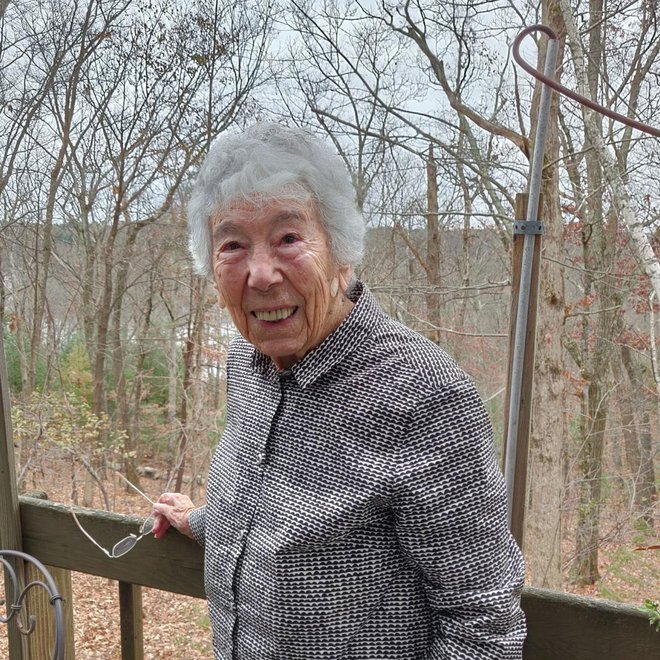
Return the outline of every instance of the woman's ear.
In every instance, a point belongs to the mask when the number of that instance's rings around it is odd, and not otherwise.
[[[339,289],[343,294],[347,289],[351,280],[353,270],[350,264],[340,265],[338,270],[339,284]]]
[[[221,310],[226,308],[226,304],[219,287],[215,277],[213,279],[213,285],[216,291],[218,304]]]

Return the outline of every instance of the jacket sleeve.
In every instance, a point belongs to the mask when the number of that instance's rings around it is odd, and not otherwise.
[[[206,504],[191,511],[189,518],[189,525],[194,538],[200,545],[204,546],[205,540]]]
[[[394,510],[398,536],[404,553],[420,569],[427,599],[435,620],[433,642],[423,660],[521,660],[525,631],[524,615],[520,607],[520,594],[524,578],[524,566],[520,551],[507,528],[506,493],[502,476],[495,459],[490,421],[472,383],[467,379],[457,381],[422,399],[412,413],[399,455],[394,486]]]

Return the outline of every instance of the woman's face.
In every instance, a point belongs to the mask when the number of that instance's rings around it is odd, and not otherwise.
[[[341,322],[353,305],[343,294],[351,275],[351,266],[338,266],[330,250],[330,240],[322,224],[315,204],[311,202],[273,199],[262,203],[238,202],[211,219],[213,247],[213,273],[221,305],[226,305],[241,335],[263,353],[271,357],[279,370],[289,368],[325,339]],[[333,280],[338,280],[338,293],[333,295]]]

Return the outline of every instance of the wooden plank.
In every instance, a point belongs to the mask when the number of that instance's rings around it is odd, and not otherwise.
[[[144,660],[143,637],[142,600],[141,586],[119,581],[119,590],[120,619],[121,641],[122,660]]]
[[[67,507],[46,501],[21,496],[20,502],[25,550],[47,564],[98,575],[127,583],[132,583],[203,598],[203,551],[196,543],[172,531],[160,542],[147,537],[123,558],[110,560],[84,538],[76,526]],[[646,616],[634,607],[579,597],[549,590],[526,588],[523,592],[523,608],[527,616],[529,632],[524,654],[525,660],[623,660],[660,657],[660,635],[649,625]],[[81,523],[101,543],[110,547],[118,540],[139,528],[140,519],[104,512],[87,511],[80,514]]]
[[[513,494],[511,532],[521,548],[524,544],[524,522],[527,486],[527,468],[532,416],[532,400],[536,336],[537,312],[539,295],[542,237],[538,234],[534,239],[534,245],[529,298],[529,302],[521,385],[521,395],[518,412],[518,432]],[[506,456],[511,378],[518,302],[524,241],[524,235],[514,235],[512,251],[512,277],[507,386],[505,398],[503,434],[504,432],[503,456]],[[516,198],[515,221],[525,220],[527,212],[527,194],[517,194]],[[539,209],[542,209],[542,198],[539,199]]]
[[[3,342],[2,337],[2,328],[0,328],[0,504],[0,549],[11,550],[22,550],[22,545],[17,488],[16,483],[15,462],[11,421],[10,400]],[[8,627],[8,641],[9,659],[14,660],[20,660],[26,656],[25,641],[14,624]],[[22,569],[15,561],[13,565],[19,575]]]
[[[660,633],[650,626],[646,615],[634,607],[612,602],[580,597],[570,594],[543,589],[525,588],[521,602],[527,618],[528,635],[524,648],[524,660],[617,660],[624,660],[660,658]]]
[[[67,506],[37,499],[21,496],[20,503],[24,550],[49,565],[92,574],[117,580],[201,598],[205,597],[203,583],[203,549],[196,543],[172,529],[162,540],[156,540],[152,537],[145,537],[126,555],[117,559],[110,559],[85,538],[76,525]],[[110,548],[118,541],[131,533],[137,533],[142,519],[109,512],[77,509],[76,513],[83,527],[104,547]]]
[[[35,588],[28,593],[27,602],[27,611],[36,618],[36,626],[34,632],[27,638],[28,644],[28,658],[35,660],[50,660],[55,641],[55,624],[54,609],[51,603],[49,594],[45,589]],[[65,649],[64,660],[74,660],[74,639],[71,574],[69,570],[46,566],[57,587],[59,595],[63,598]],[[26,581],[43,580],[43,577],[33,564],[26,562]]]
[[[0,509],[0,548],[7,550],[21,550],[21,536],[18,497],[16,483],[15,463],[12,428],[11,423],[10,400],[2,337],[0,332],[0,501],[2,505]]]
[[[28,637],[28,657],[36,659],[43,658],[50,660],[54,646],[55,634],[55,624],[54,609],[47,591],[40,588],[30,590],[27,597],[27,611],[36,617],[37,627],[36,632]],[[72,591],[71,572],[57,567],[45,565],[56,585],[57,591],[62,598],[62,609],[64,616],[64,660],[74,660],[73,595]],[[43,581],[43,577],[34,564],[26,562],[26,582],[37,580]],[[43,500],[47,500],[47,494],[42,491],[32,491],[29,496]]]

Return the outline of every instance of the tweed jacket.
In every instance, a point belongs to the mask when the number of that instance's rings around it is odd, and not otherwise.
[[[367,288],[359,282],[350,294],[356,305],[333,334],[289,370],[278,372],[271,361],[240,337],[232,342],[228,360],[226,428],[213,458],[209,474],[206,505],[192,512],[189,523],[196,539],[205,546],[205,579],[216,660],[520,660],[526,624],[519,604],[524,567],[519,549],[507,531],[505,488],[495,459],[490,422],[471,381],[439,347],[384,314]]]

